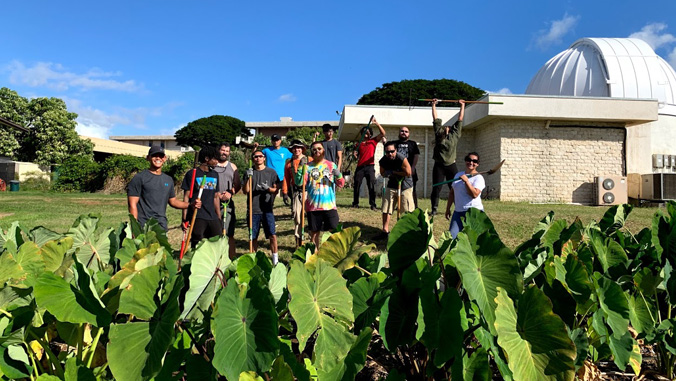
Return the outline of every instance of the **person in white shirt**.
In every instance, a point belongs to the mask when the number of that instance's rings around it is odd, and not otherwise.
[[[457,173],[449,193],[445,217],[451,220],[449,229],[453,238],[456,238],[458,234],[463,228],[462,219],[470,208],[475,208],[484,211],[480,196],[482,191],[485,187],[485,181],[483,177],[477,170],[480,160],[479,154],[475,152],[471,152],[465,158],[465,164],[466,170]],[[455,208],[451,217],[451,210],[452,204],[455,204]]]

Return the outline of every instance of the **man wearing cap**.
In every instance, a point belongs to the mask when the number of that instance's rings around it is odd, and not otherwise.
[[[336,187],[342,188],[345,182],[336,164],[324,159],[324,149],[321,142],[314,142],[311,146],[312,162],[302,166],[301,170],[297,171],[294,177],[294,181],[297,186],[302,186],[304,182],[307,195],[305,207],[307,212],[308,225],[310,232],[310,239],[318,249],[320,242],[319,236],[321,231],[328,231],[335,230],[339,222],[339,218],[336,206]]]
[[[322,143],[324,150],[325,154],[324,159],[332,162],[336,164],[339,171],[342,167],[343,148],[341,143],[337,140],[333,138],[335,132],[333,127],[327,123],[322,126],[323,134],[324,132],[325,139]]]
[[[374,186],[376,181],[374,165],[374,156],[377,144],[386,137],[386,133],[383,127],[373,117],[372,121],[379,129],[380,134],[372,138],[373,130],[368,126],[362,127],[361,132],[362,140],[357,146],[354,154],[357,158],[357,166],[354,177],[353,200],[352,207],[359,208],[359,195],[362,182],[366,177],[369,198],[369,204],[372,210],[377,210],[375,192]]]
[[[146,160],[150,163],[150,168],[136,174],[129,184],[127,192],[129,213],[143,226],[149,219],[154,218],[165,230],[169,230],[166,215],[166,205],[168,204],[174,208],[179,209],[188,209],[189,203],[178,200],[175,195],[173,179],[166,174],[162,173],[162,167],[167,159],[166,155],[163,148],[159,146],[152,146],[149,150]],[[201,208],[201,202],[197,200],[191,205],[197,209]]]
[[[284,168],[286,161],[292,157],[291,152],[285,147],[281,147],[281,137],[277,134],[271,135],[272,147],[268,147],[262,150],[266,160],[267,167],[273,169],[277,174],[280,182],[284,180]],[[288,198],[284,198],[285,203],[288,203]],[[281,187],[277,187],[277,189],[281,189]]]
[[[410,129],[404,125],[399,131],[399,140],[395,141],[397,153],[405,157],[410,165],[412,173],[412,179],[413,185],[412,190],[415,207],[417,207],[417,199],[416,186],[418,179],[416,168],[420,153],[418,145],[415,141],[409,139],[410,133]]]
[[[402,211],[407,213],[414,211],[414,203],[412,193],[413,182],[411,177],[412,173],[410,165],[405,157],[397,152],[396,147],[396,142],[389,142],[385,144],[385,155],[379,160],[380,172],[382,176],[388,178],[387,191],[383,196],[382,215],[382,220],[383,232],[379,239],[387,238],[389,231],[389,222],[395,206],[400,205]]]
[[[302,241],[302,227],[301,223],[302,209],[302,185],[298,186],[294,183],[294,179],[297,172],[302,169],[307,162],[307,157],[304,155],[306,148],[305,144],[299,140],[293,140],[290,147],[292,154],[292,158],[288,160],[285,166],[285,176],[282,190],[285,200],[290,194],[291,198],[291,208],[294,221],[294,232],[296,243],[296,249]]]
[[[218,174],[218,189],[221,206],[221,212],[223,228],[222,228],[229,240],[229,255],[231,259],[235,259],[235,242],[234,238],[236,217],[235,212],[235,202],[231,201],[233,195],[237,193],[241,188],[241,183],[237,167],[235,164],[229,161],[230,153],[230,144],[227,142],[222,142],[219,148],[219,155],[218,162],[212,170]]]

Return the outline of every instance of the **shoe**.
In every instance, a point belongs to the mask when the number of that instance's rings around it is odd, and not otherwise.
[[[431,215],[436,215],[437,213],[437,209],[435,208],[433,208],[431,212]]]
[[[359,205],[357,204],[352,204],[351,207],[354,208],[359,208]]]
[[[372,211],[376,211],[379,209],[375,206],[371,206],[370,208]]]

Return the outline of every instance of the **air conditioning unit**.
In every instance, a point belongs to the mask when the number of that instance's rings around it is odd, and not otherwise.
[[[594,178],[594,187],[595,193],[594,200],[596,204],[601,206],[608,205],[614,205],[623,204],[628,202],[627,185],[627,178],[620,176],[599,176]]]
[[[645,174],[641,176],[642,181],[641,184],[641,198],[649,200],[676,200],[676,173],[653,173],[651,174]]]

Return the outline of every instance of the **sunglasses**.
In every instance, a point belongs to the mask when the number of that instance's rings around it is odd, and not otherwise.
[[[387,150],[386,153],[390,154],[396,152],[395,150]]]
[[[465,161],[467,162],[476,163],[474,164],[479,164],[479,160],[477,159],[466,158]]]
[[[322,148],[314,148],[313,147],[312,152],[319,152],[323,150]]]
[[[408,135],[409,131],[405,130],[400,130],[400,133],[407,133]]]
[[[256,159],[259,158],[264,158],[264,156],[262,155],[256,155],[252,157]]]

